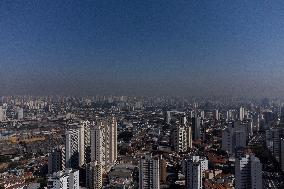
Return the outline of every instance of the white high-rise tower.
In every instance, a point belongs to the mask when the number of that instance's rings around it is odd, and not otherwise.
[[[18,108],[17,112],[17,116],[18,120],[20,120],[24,118],[24,112],[23,108]]]
[[[243,121],[245,117],[245,111],[244,107],[241,106],[240,109],[239,113],[239,117],[240,121]]]
[[[79,143],[80,143],[79,138],[79,129],[67,129],[65,135],[66,135],[65,148],[65,155],[66,167],[68,168],[72,168],[77,169],[79,166],[79,158],[80,158],[79,154],[80,150]]]
[[[80,122],[79,131],[79,160],[80,158],[79,165],[81,166],[86,163],[90,162],[90,122],[88,121],[82,121]]]
[[[192,138],[191,127],[185,126],[178,126],[173,130],[172,137],[174,150],[177,152],[185,152],[191,148],[192,148]]]
[[[2,106],[0,106],[0,122],[4,121],[5,119],[5,112]]]
[[[52,174],[48,179],[48,184],[47,188],[50,189],[79,189],[79,170],[70,169],[66,169],[63,171],[59,171]]]
[[[107,119],[101,119],[95,122],[94,125],[91,130],[91,159],[92,161],[96,161],[102,164],[107,169],[111,167],[113,165],[117,158],[117,123],[115,119],[116,118],[111,118]]]

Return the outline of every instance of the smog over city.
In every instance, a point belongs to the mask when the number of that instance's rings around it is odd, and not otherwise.
[[[284,189],[284,1],[276,0],[139,0],[0,0],[0,189],[167,189],[250,189]]]

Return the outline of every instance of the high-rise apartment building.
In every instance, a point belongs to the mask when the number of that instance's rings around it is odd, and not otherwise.
[[[187,119],[185,113],[186,112],[172,111],[166,111],[166,117],[165,115],[166,123],[169,124],[171,123],[171,121],[175,122],[176,120],[179,121],[180,124],[182,125],[186,125],[187,123]]]
[[[203,109],[200,113],[200,117],[201,119],[205,119],[205,111]]]
[[[242,121],[244,120],[245,116],[245,108],[241,106],[239,112],[239,120]]]
[[[250,159],[250,163],[251,175],[250,173],[251,181],[251,188],[254,189],[262,189],[262,165],[260,161],[257,157],[253,156],[251,156]]]
[[[234,153],[233,140],[233,132],[231,127],[228,127],[222,130],[222,150],[223,150],[229,153],[229,154],[233,154]]]
[[[149,156],[143,157],[145,158],[140,159],[139,166],[139,189],[159,189],[160,187],[160,179],[159,172],[160,174],[159,164],[159,160],[155,158]]]
[[[279,122],[280,127],[282,127],[283,129],[284,125],[284,110],[283,103],[280,108],[280,114],[279,116],[280,120],[280,124]]]
[[[54,148],[50,154],[49,152],[48,159],[48,174],[54,174],[52,173],[60,171],[64,169],[65,169],[65,148],[63,146],[59,146],[55,148]]]
[[[201,139],[201,121],[200,117],[193,117],[192,120],[192,138],[193,140],[197,140]]]
[[[0,122],[4,121],[5,119],[5,112],[2,106],[0,106]]]
[[[246,155],[242,157],[237,158],[235,164],[235,188],[238,189],[262,189],[262,164],[261,164],[259,159],[253,155]]]
[[[181,115],[183,116],[180,116],[180,124],[183,125],[187,125],[187,117],[185,115]]]
[[[192,157],[192,158],[185,160],[185,171],[186,185],[186,189],[202,189],[202,164],[200,160],[199,162],[199,158]]]
[[[191,159],[196,162],[200,162],[201,166],[202,176],[206,175],[205,174],[205,171],[208,170],[208,160],[204,157],[196,156],[192,156]]]
[[[65,153],[66,167],[68,168],[72,168],[77,169],[79,168],[79,164],[80,154],[79,156],[80,150],[80,135],[79,128],[75,128],[77,129],[70,129],[66,130],[65,135],[66,139],[65,144]]]
[[[262,126],[261,129],[262,130],[268,130],[270,127],[271,129],[271,127],[273,123],[273,112],[271,110],[267,110],[263,112],[262,113],[263,117],[263,121],[264,121]]]
[[[100,163],[107,169],[111,167],[113,165],[117,158],[117,123],[115,119],[116,118],[109,118],[105,119],[101,119],[95,122],[91,130],[91,161],[96,161]]]
[[[161,161],[159,161],[160,173],[160,182],[162,183],[166,183],[167,181],[167,162],[166,160],[162,158],[162,155],[159,160]]]
[[[79,189],[79,172],[78,170],[70,169],[66,169],[63,171],[61,171],[53,173],[48,179],[48,184],[47,188],[50,189]]]
[[[220,118],[218,109],[215,109],[213,112],[213,117],[215,120],[219,120]]]
[[[246,128],[245,126],[234,122],[235,123],[230,123],[222,132],[222,148],[225,152],[226,151],[231,155],[233,155],[234,154],[236,149],[242,148],[246,147],[247,141],[247,136],[245,128]]]
[[[185,152],[191,148],[192,148],[192,143],[191,128],[187,126],[183,126],[179,125],[173,130],[172,137],[174,150],[177,152]]]
[[[88,121],[82,121],[80,122],[79,131],[79,165],[81,166],[86,163],[90,162],[90,122]]]
[[[233,146],[236,148],[245,148],[246,146],[246,132],[242,130],[236,130],[235,132],[234,130],[233,141]]]
[[[208,170],[208,161],[205,157],[195,156],[190,156],[190,157],[183,159],[182,164],[182,172],[185,176],[186,174],[187,168],[187,164],[189,161],[196,162],[200,162],[201,168],[201,172],[202,176],[205,176],[205,171]]]
[[[275,128],[271,130],[272,141],[273,149],[272,147],[273,151],[273,155],[278,162],[280,162],[280,130],[277,128]]]
[[[280,158],[281,170],[284,171],[284,138],[281,138],[280,141]]]
[[[91,130],[91,161],[95,161],[99,162],[104,163],[105,157],[104,159],[105,154],[104,149],[105,151],[104,144],[104,127],[102,122],[98,122],[94,124]]]
[[[117,159],[117,122],[115,118],[113,117],[108,119],[107,118],[106,136],[106,153],[106,162],[109,164],[113,164]]]
[[[168,111],[166,113],[166,120],[167,124],[170,124],[171,118],[171,113],[172,112]]]
[[[17,110],[17,119],[20,120],[24,118],[24,112],[23,108],[18,107]]]
[[[192,128],[188,126],[186,128],[185,126],[186,133],[187,137],[186,135],[186,139],[187,149],[193,148],[192,147]]]
[[[232,120],[232,111],[230,110],[229,109],[226,113],[226,121],[228,122]]]
[[[101,189],[103,185],[103,177],[102,179],[103,172],[103,168],[101,164],[95,161],[87,164],[86,169],[86,184],[87,188],[92,189]]]

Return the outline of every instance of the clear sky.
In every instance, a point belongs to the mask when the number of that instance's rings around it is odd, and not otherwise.
[[[0,0],[0,95],[31,94],[38,95],[53,94],[76,95],[111,94],[138,95],[177,95],[181,96],[194,95],[209,96],[213,95],[276,96],[284,95],[284,0],[278,0],[206,0],[195,0],[80,0],[76,1],[66,0]]]

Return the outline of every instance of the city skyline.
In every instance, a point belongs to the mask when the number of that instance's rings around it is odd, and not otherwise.
[[[86,2],[72,1],[1,1],[0,6],[0,39],[0,79],[1,95],[88,95],[103,94],[126,95],[164,95],[187,96],[220,96],[225,95],[234,96],[263,97],[267,96],[280,97],[284,94],[284,87],[281,81],[284,76],[283,52],[284,16],[283,11],[284,5],[283,1],[218,1],[214,2],[188,1],[145,1],[141,2],[123,1],[90,1]]]
[[[0,143],[1,147],[0,162],[2,166],[0,173],[0,188],[38,188],[63,189],[68,188],[77,189],[82,187],[90,189],[113,188],[146,189],[152,188],[197,189],[207,188],[248,189],[284,188],[284,113],[283,100],[269,100],[268,98],[257,101],[236,99],[226,100],[209,100],[201,98],[194,100],[186,100],[182,98],[111,96],[81,97],[66,97],[62,96],[52,97],[9,96],[1,98],[0,107]]]

